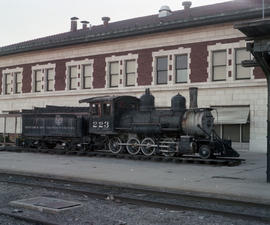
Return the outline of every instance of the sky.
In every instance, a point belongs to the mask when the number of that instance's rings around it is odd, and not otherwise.
[[[78,17],[80,21],[85,20],[89,21],[91,25],[97,25],[102,23],[101,17],[106,16],[111,18],[110,22],[114,22],[131,18],[156,14],[162,5],[168,5],[172,11],[183,9],[182,0],[99,0],[0,0],[0,7],[1,11],[0,16],[0,47],[37,38],[69,31],[70,29],[70,18],[74,16]],[[228,1],[229,0],[192,0],[192,7]],[[80,29],[81,24],[77,25]]]

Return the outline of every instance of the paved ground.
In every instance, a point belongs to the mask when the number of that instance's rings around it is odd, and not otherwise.
[[[49,175],[53,176],[94,182],[99,183],[113,183],[118,185],[133,186],[142,186],[161,190],[174,191],[193,191],[205,194],[217,194],[248,200],[258,201],[270,203],[270,184],[266,184],[266,154],[241,152],[241,158],[245,158],[246,162],[239,166],[233,167],[190,164],[180,164],[159,162],[126,160],[124,159],[118,159],[75,156],[55,155],[32,153],[22,153],[0,152],[0,171],[7,171],[19,173],[26,173],[42,175]]]

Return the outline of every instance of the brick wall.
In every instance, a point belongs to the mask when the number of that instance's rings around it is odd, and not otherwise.
[[[23,66],[23,70],[22,91],[23,93],[27,93],[31,92],[32,76],[31,78],[32,73],[32,69],[31,68],[33,64],[29,64],[27,65],[23,65],[22,68]]]
[[[65,82],[66,74],[65,76],[66,67],[65,62],[66,64],[66,60],[59,60],[54,63],[56,63],[55,74],[55,90],[58,91],[65,90],[65,86],[66,86]]]
[[[153,49],[152,51],[146,50],[142,50],[138,52],[139,57],[138,58],[138,85],[150,85],[152,81],[152,69],[153,71],[152,64],[153,59],[152,56]]]
[[[207,55],[208,57],[207,44],[205,43],[196,43],[192,45],[191,46],[191,65],[190,63],[191,72],[190,79],[192,83],[199,82],[206,82],[208,77],[207,68],[208,68]]]
[[[105,65],[106,67],[105,59],[106,55],[101,55],[99,56],[95,56],[94,59],[94,63],[93,80],[93,87],[96,88],[104,88],[105,86]]]
[[[190,79],[192,83],[201,82],[206,82],[208,77],[207,68],[208,70],[208,64],[207,59],[208,55],[207,46],[209,45],[213,45],[218,42],[223,44],[227,43],[231,43],[243,40],[243,38],[236,38],[232,39],[227,39],[215,41],[203,42],[188,44],[171,46],[167,46],[156,48],[143,49],[139,50],[124,52],[118,52],[111,54],[105,54],[88,57],[79,57],[60,60],[43,62],[38,65],[46,64],[51,63],[56,64],[55,73],[56,71],[55,84],[55,91],[61,91],[65,90],[66,84],[65,85],[66,71],[66,62],[73,60],[94,59],[93,70],[93,88],[105,88],[105,81],[106,73],[105,69],[106,65],[105,58],[113,55],[118,56],[130,54],[138,54],[138,85],[151,85],[152,79],[152,70],[153,72],[152,64],[153,60],[152,53],[161,50],[172,50],[177,49],[180,47],[187,48],[191,48],[191,61],[190,65],[191,72]],[[32,67],[38,63],[32,63],[33,64],[17,65],[8,68],[23,67],[23,87],[22,89],[23,93],[31,92],[31,88],[32,80],[31,76],[32,72]],[[255,68],[254,73],[255,79],[264,78],[264,74],[260,68]],[[0,79],[0,93],[2,90],[2,79]],[[1,71],[7,68],[0,68],[0,78],[1,76]]]

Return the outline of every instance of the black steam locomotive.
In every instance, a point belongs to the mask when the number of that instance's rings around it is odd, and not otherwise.
[[[109,96],[97,97],[80,100],[80,103],[89,103],[89,107],[72,107],[50,106],[22,111],[22,136],[23,140],[22,144],[29,147],[52,148],[59,145],[68,150],[77,149],[88,151],[108,148],[113,154],[117,154],[127,151],[130,155],[142,154],[149,156],[156,154],[161,154],[165,156],[180,156],[186,154],[198,154],[201,158],[222,157],[239,157],[239,155],[231,146],[230,141],[219,138],[213,129],[214,119],[211,113],[212,108],[197,108],[197,88],[190,88],[190,94],[191,102],[190,109],[186,109],[186,101],[184,97],[178,94],[171,99],[171,107],[168,109],[155,109],[154,96],[150,93],[149,89],[139,98],[131,96]]]

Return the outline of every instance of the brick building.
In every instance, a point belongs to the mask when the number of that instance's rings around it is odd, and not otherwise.
[[[198,107],[216,107],[216,130],[222,137],[232,139],[236,148],[249,149],[253,151],[266,151],[266,81],[260,68],[244,68],[240,65],[242,60],[251,59],[251,55],[245,50],[246,42],[243,34],[233,28],[234,24],[247,20],[260,19],[262,14],[261,0],[235,0],[233,1],[198,7],[192,7],[191,2],[183,2],[184,9],[172,12],[166,5],[162,7],[158,14],[111,23],[109,17],[102,17],[103,24],[96,26],[89,26],[85,21],[82,28],[77,28],[77,17],[71,18],[71,31],[64,33],[24,42],[0,48],[0,109],[3,113],[17,111],[35,106],[56,105],[77,106],[79,99],[103,95],[122,95],[126,94],[140,96],[146,87],[150,88],[156,99],[156,106],[170,106],[170,98],[178,92],[188,98],[188,88],[195,86],[199,88]],[[265,0],[265,17],[270,15],[270,1]]]

